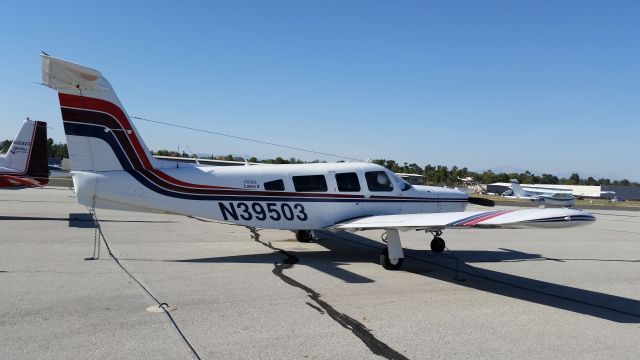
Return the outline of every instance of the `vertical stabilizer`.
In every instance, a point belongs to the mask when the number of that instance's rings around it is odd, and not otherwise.
[[[42,71],[43,83],[58,92],[72,170],[81,171],[144,170],[153,169],[155,160],[150,154],[109,82],[97,70],[42,54]]]
[[[25,175],[29,166],[30,157],[33,149],[38,122],[27,119],[22,122],[21,127],[17,134],[14,138],[8,150],[4,155],[0,156],[0,166],[9,170],[17,175]],[[46,138],[45,140],[45,162],[46,160]]]
[[[514,196],[519,197],[526,197],[527,195],[519,183],[518,180],[514,179],[512,179],[511,182],[511,186],[513,193]]]

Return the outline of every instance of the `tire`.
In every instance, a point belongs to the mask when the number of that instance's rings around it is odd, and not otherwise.
[[[296,234],[296,240],[299,242],[307,243],[312,241],[312,234],[310,230],[299,230],[295,232]]]
[[[436,253],[441,253],[444,251],[446,244],[445,246],[445,242],[442,238],[438,237],[436,237],[431,241],[430,246],[431,250]]]
[[[388,253],[388,249],[385,248],[380,254],[380,263],[384,269],[389,270],[399,270],[402,266],[403,262],[403,258],[397,259],[397,263],[392,263],[389,257]]]

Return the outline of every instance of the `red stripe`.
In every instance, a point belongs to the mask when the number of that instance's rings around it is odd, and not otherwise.
[[[59,93],[59,99],[61,106],[72,107],[83,109],[94,110],[104,112],[109,114],[116,118],[121,125],[126,130],[133,130],[127,116],[120,107],[108,101],[99,99],[68,94]],[[128,137],[131,141],[134,147],[136,153],[142,162],[145,169],[152,169],[153,167],[146,154],[135,132],[132,132]]]
[[[0,175],[0,187],[5,187],[28,186],[42,186],[46,184],[42,184],[36,180],[32,178],[28,177],[23,177],[4,175]]]
[[[461,225],[466,226],[473,226],[481,222],[494,218],[513,211],[514,210],[509,210],[505,211],[502,211],[497,213],[493,213],[482,217],[477,219],[471,220]]]
[[[184,182],[178,179],[174,178],[159,170],[154,168],[148,170],[164,180],[171,182],[175,185],[185,186],[189,187],[193,187],[209,189],[228,189],[245,190],[243,189],[238,189],[230,187],[217,186],[211,185],[195,184]]]

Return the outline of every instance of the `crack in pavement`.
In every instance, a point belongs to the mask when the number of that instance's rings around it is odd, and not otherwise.
[[[291,254],[284,250],[273,246],[270,242],[264,242],[259,239],[259,235],[256,230],[250,228],[252,239],[262,245],[280,253],[286,257],[281,263],[274,262],[274,267],[272,273],[288,285],[298,288],[306,292],[308,296],[317,306],[306,301],[306,304],[318,311],[327,314],[340,325],[354,334],[376,355],[392,360],[408,360],[408,358],[375,337],[365,325],[349,316],[336,310],[328,303],[321,299],[321,294],[309,287],[284,274],[284,270],[291,269],[299,260],[295,255]]]
[[[325,311],[319,307],[309,302],[305,302],[306,304],[316,310],[321,314],[325,314]]]

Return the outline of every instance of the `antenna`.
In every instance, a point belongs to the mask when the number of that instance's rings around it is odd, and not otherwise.
[[[195,160],[196,164],[200,165],[199,161],[196,154],[195,154],[189,146],[186,146],[189,152],[191,152],[193,155],[193,159]]]
[[[363,161],[360,159],[341,155],[322,152],[307,149],[279,144],[269,142],[255,139],[248,138],[216,132],[208,130],[196,128],[188,126],[181,125],[160,121],[149,119],[136,116],[131,116],[131,118],[163,125],[168,126],[180,128],[188,130],[211,134],[221,136],[252,142],[273,146],[285,148],[293,150],[300,151],[322,155],[338,158],[346,159],[356,161]]]
[[[249,166],[250,164],[249,162],[243,154],[241,153],[240,155],[243,159],[245,164],[243,165],[245,166]]]

